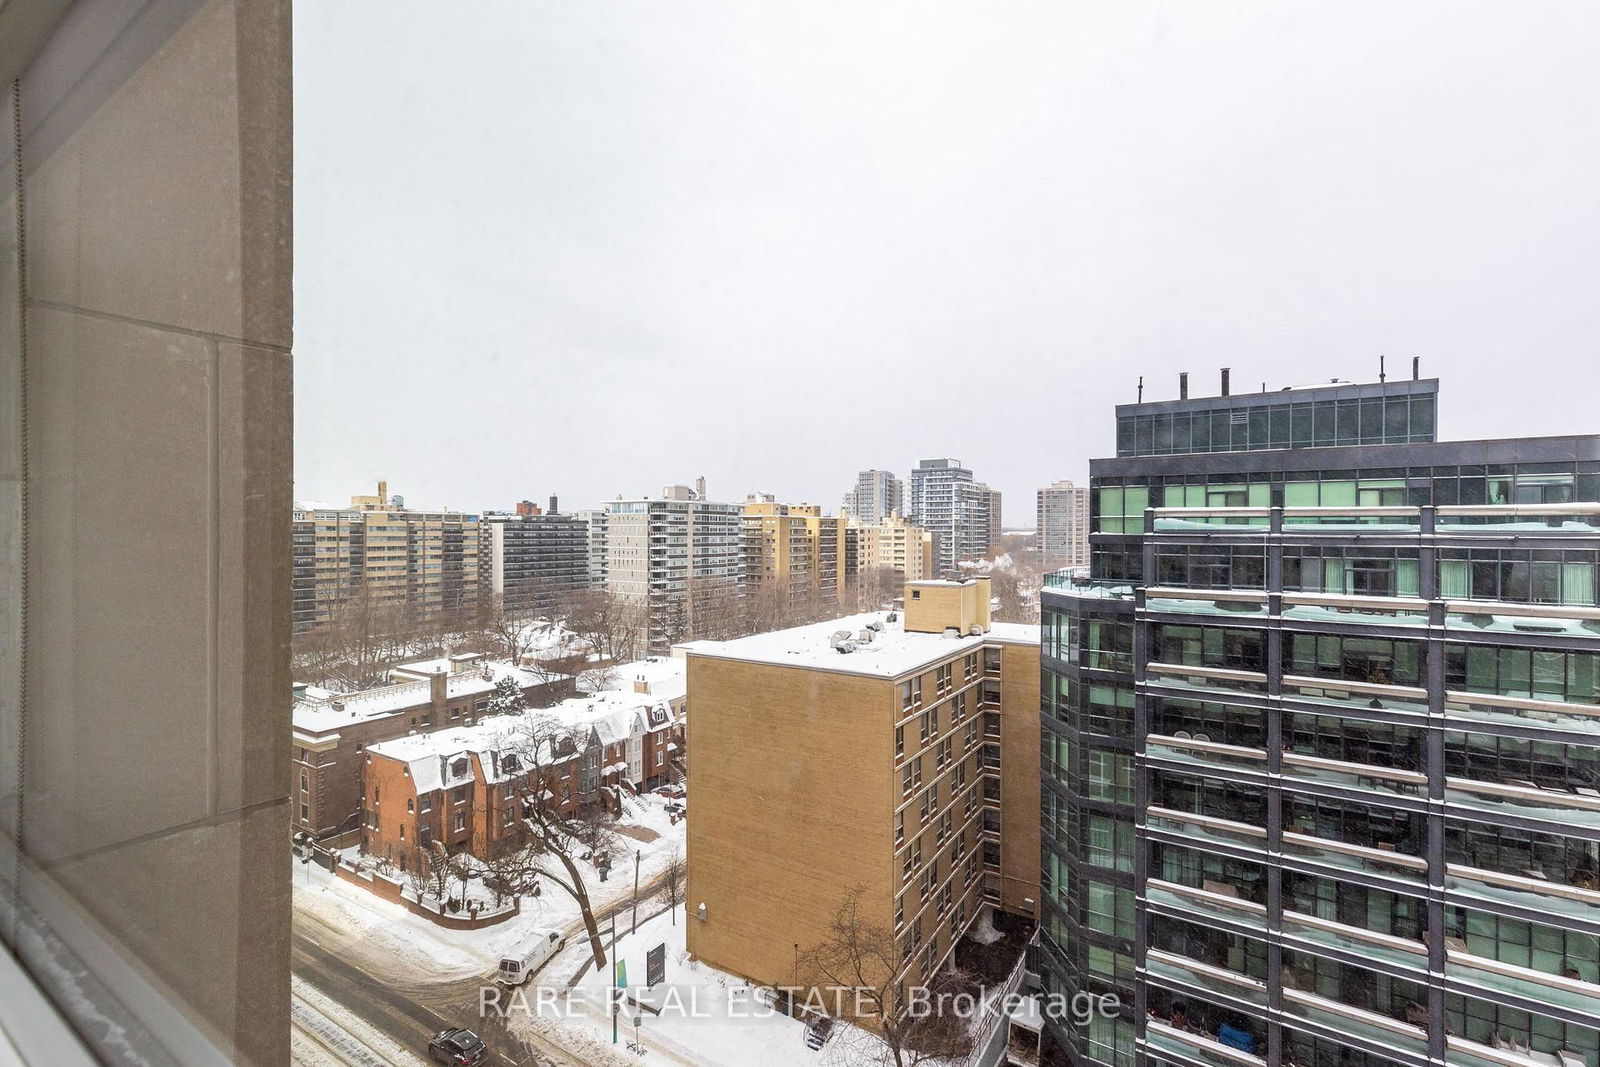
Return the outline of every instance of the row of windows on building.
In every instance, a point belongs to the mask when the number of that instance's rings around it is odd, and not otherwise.
[[[1435,439],[1436,397],[1431,394],[1408,396],[1385,396],[1295,403],[1292,399],[1266,404],[1259,403],[1207,411],[1148,412],[1121,416],[1117,419],[1117,456],[1139,456],[1367,444],[1427,442]]]

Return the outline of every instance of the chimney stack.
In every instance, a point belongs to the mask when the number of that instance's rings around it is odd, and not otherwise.
[[[1225,397],[1230,395],[1230,368],[1225,367],[1221,369],[1221,395]]]
[[[1185,400],[1188,398],[1188,372],[1180,372],[1179,383],[1179,400]]]
[[[696,478],[695,487],[695,491],[698,499],[702,501],[706,499],[706,480],[704,475]]]
[[[448,687],[448,677],[444,669],[437,669],[429,676],[430,686],[430,703],[435,710],[442,710],[445,706],[447,701]]]
[[[1413,356],[1413,380],[1420,380],[1420,356]]]
[[[388,497],[387,484],[386,480],[379,480],[377,487],[378,502],[380,507],[386,506],[388,502]]]
[[[1381,384],[1386,381],[1386,358],[1384,355],[1380,355],[1380,366],[1379,383]]]

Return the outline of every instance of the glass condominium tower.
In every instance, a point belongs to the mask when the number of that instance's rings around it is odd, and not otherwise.
[[[1117,407],[1118,456],[1091,464],[1092,578],[1049,575],[1043,597],[1042,925],[1034,963],[1048,993],[1116,994],[1122,1007],[1084,1026],[1047,1021],[1047,1063],[1334,1067],[1600,1067],[1600,502],[1600,436],[1436,442],[1437,381],[1413,379],[1227,395],[1121,406]]]

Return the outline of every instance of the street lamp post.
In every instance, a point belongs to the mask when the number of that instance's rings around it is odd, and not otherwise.
[[[616,942],[616,927],[614,911],[610,918],[610,960],[612,968],[612,988],[610,996],[611,1002],[610,1008],[613,1026],[612,1041],[615,1045],[618,1041],[618,996],[617,991],[620,976],[618,970],[615,946]]]

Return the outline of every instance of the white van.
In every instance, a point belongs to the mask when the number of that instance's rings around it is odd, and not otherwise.
[[[566,946],[566,939],[560,932],[552,930],[534,931],[533,939],[521,953],[503,958],[500,962],[497,979],[502,984],[513,986],[522,984],[552,956]]]

